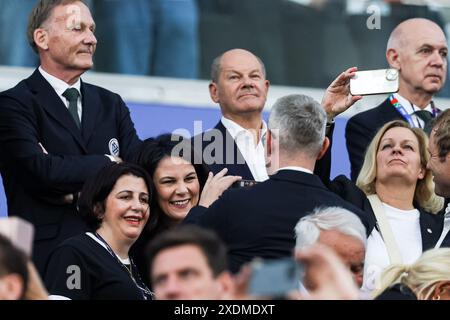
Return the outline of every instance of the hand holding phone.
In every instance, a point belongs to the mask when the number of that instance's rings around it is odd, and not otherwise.
[[[382,94],[389,93],[393,93],[399,91],[399,77],[398,70],[394,69],[381,69],[377,70],[360,71],[356,72],[354,77],[350,79],[350,92],[353,96]]]

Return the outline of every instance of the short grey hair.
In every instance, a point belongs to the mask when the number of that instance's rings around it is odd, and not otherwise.
[[[359,217],[350,211],[341,207],[321,207],[314,209],[313,213],[301,218],[295,227],[296,239],[296,248],[299,249],[309,246],[317,242],[320,236],[321,230],[335,230],[340,232],[345,235],[352,236],[360,240],[366,247],[366,230]]]
[[[216,57],[213,61],[211,65],[211,81],[215,83],[218,83],[219,78],[221,70],[221,60],[224,54],[223,52],[222,54]],[[253,54],[261,66],[262,74],[265,79],[266,77],[266,71],[265,66],[262,60],[257,56]]]
[[[295,153],[299,151],[305,152],[312,157],[316,157],[320,150],[325,139],[326,121],[327,117],[325,112],[320,104],[312,98],[308,96],[299,94],[293,94],[282,97],[277,100],[273,106],[270,114],[268,127],[276,137],[276,133],[278,130],[280,149]]]

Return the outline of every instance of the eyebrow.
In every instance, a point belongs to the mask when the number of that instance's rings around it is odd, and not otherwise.
[[[133,190],[129,190],[125,189],[126,190],[122,190],[118,192],[117,193],[117,194],[124,193],[134,193],[134,191]],[[144,192],[137,192],[141,195],[141,194],[143,195],[147,195],[148,197],[148,193]]]

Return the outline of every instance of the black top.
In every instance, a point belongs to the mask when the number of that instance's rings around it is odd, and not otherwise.
[[[143,293],[134,282],[129,273],[109,251],[98,242],[85,233],[68,239],[58,246],[52,254],[48,263],[44,280],[50,295],[57,295],[66,297],[75,300],[144,300]],[[136,282],[140,287],[145,288],[141,280],[135,267],[131,266],[132,273]],[[126,265],[129,270],[131,265]]]

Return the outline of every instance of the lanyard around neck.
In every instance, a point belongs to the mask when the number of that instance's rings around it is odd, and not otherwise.
[[[146,286],[142,281],[138,272],[136,275],[140,283],[139,285],[138,283],[133,275],[133,270],[137,270],[137,269],[131,257],[129,258],[130,262],[130,268],[127,267],[118,257],[107,242],[96,232],[95,231],[95,236],[98,240],[104,244],[107,250],[110,254],[128,274],[133,282],[140,291],[145,301],[146,300],[152,300],[154,295]]]
[[[414,124],[413,120],[411,116],[400,103],[394,96],[395,95],[391,95],[389,98],[390,103],[401,115],[409,124],[412,127],[418,127]],[[433,118],[435,118],[439,112],[439,111],[434,105],[433,101],[431,101],[431,105]]]

